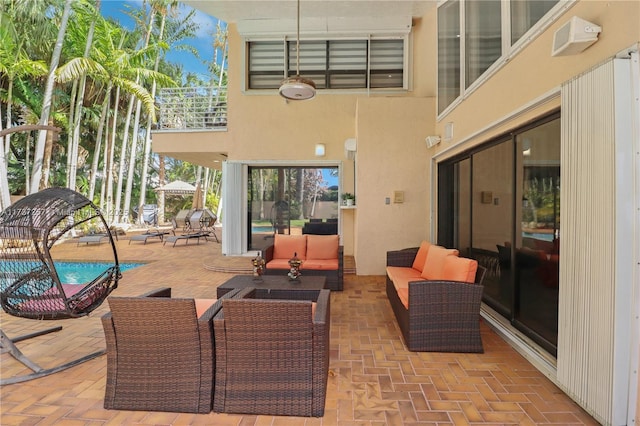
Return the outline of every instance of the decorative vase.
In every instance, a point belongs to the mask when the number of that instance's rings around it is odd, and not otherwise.
[[[265,260],[261,257],[260,253],[256,258],[252,259],[253,271],[253,280],[256,281],[262,281],[262,276],[264,272]]]
[[[353,201],[355,200],[348,198],[350,199],[346,199],[345,202],[346,206],[353,206]]]
[[[287,274],[290,280],[293,281],[297,281],[299,280],[300,272],[300,267],[302,263],[302,262],[297,256],[297,252],[295,252],[293,258],[292,258],[288,261],[290,268],[289,273]]]

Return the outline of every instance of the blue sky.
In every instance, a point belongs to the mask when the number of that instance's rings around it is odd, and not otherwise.
[[[217,20],[213,17],[196,10],[195,21],[200,27],[195,38],[187,39],[182,43],[194,46],[200,53],[202,60],[207,61],[211,61],[213,56],[212,46]],[[125,27],[131,29],[134,25],[133,20],[125,13],[133,9],[138,9],[142,8],[143,4],[142,0],[103,0],[101,3],[101,12],[103,16],[115,18],[118,21]],[[169,51],[167,54],[167,60],[171,62],[182,64],[185,72],[189,72],[197,74],[201,79],[208,79],[209,75],[205,65],[193,55],[189,52],[179,51]],[[190,12],[193,9],[181,3],[178,12],[182,17]]]

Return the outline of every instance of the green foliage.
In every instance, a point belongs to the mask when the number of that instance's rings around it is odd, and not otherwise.
[[[175,13],[178,2],[143,2],[143,7],[137,4],[124,4],[137,26],[130,30],[111,19],[103,19],[94,1],[78,0],[73,2],[73,11],[67,27],[56,77],[50,118],[53,125],[62,129],[52,147],[49,169],[49,185],[66,186],[70,149],[68,145],[73,129],[72,115],[81,81],[86,76],[82,114],[78,128],[80,144],[75,188],[88,195],[93,158],[98,158],[94,202],[106,199],[100,193],[103,179],[105,144],[110,144],[115,129],[113,163],[109,163],[108,174],[117,174],[124,137],[130,94],[142,101],[144,107],[140,119],[142,133],[149,116],[153,121],[157,108],[151,94],[153,83],[160,87],[176,86],[186,81],[184,65],[169,62],[164,56],[168,50],[190,51],[197,56],[197,51],[185,41],[197,35],[199,27],[194,10],[186,15]],[[39,123],[48,67],[57,37],[64,2],[43,0],[0,0],[0,110],[3,114],[0,120],[6,122],[9,109],[13,125]],[[7,157],[9,190],[13,194],[26,193],[27,170],[31,174],[37,133],[12,134],[10,150]],[[177,178],[190,182],[195,180],[195,166],[185,163],[168,161],[167,181]],[[136,205],[139,199],[143,149],[140,143],[134,157],[136,162],[131,204]],[[156,202],[156,194],[151,189],[158,184],[158,168],[151,165],[146,194],[148,202]],[[103,102],[110,107],[109,115],[103,123],[104,129],[101,151],[96,153],[98,129],[101,124]],[[145,47],[141,41],[145,38],[152,11],[155,15],[149,44]],[[207,194],[208,207],[217,207],[217,196]],[[205,76],[198,77],[197,85],[210,85]],[[93,35],[87,57],[87,40],[93,25]],[[114,105],[116,88],[120,89],[119,103]],[[131,153],[125,148],[125,166]],[[164,31],[159,32],[164,18]],[[211,68],[221,73],[214,63]],[[160,62],[155,72],[155,61]],[[192,203],[190,197],[184,204]],[[115,192],[117,175],[114,179]]]

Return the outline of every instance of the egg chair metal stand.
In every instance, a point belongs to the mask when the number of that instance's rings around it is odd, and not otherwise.
[[[23,318],[42,320],[55,320],[85,317],[101,305],[109,294],[117,287],[121,274],[115,243],[107,222],[93,203],[81,194],[66,188],[49,188],[22,198],[0,213],[0,305],[7,314]],[[113,254],[113,261],[109,262],[105,270],[87,283],[73,284],[63,282],[58,273],[52,252],[54,245],[87,234],[103,235],[109,239]],[[23,354],[16,346],[16,342],[61,330],[63,327],[56,327],[11,339],[0,329],[0,353],[9,353],[34,373],[0,380],[0,385],[22,382],[51,374],[66,369],[104,354],[103,350],[52,368],[42,368]]]

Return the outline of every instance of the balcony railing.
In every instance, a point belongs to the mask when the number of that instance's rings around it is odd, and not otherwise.
[[[226,130],[227,122],[227,87],[186,87],[184,88],[164,88],[159,91],[156,102],[159,107],[158,130]]]

